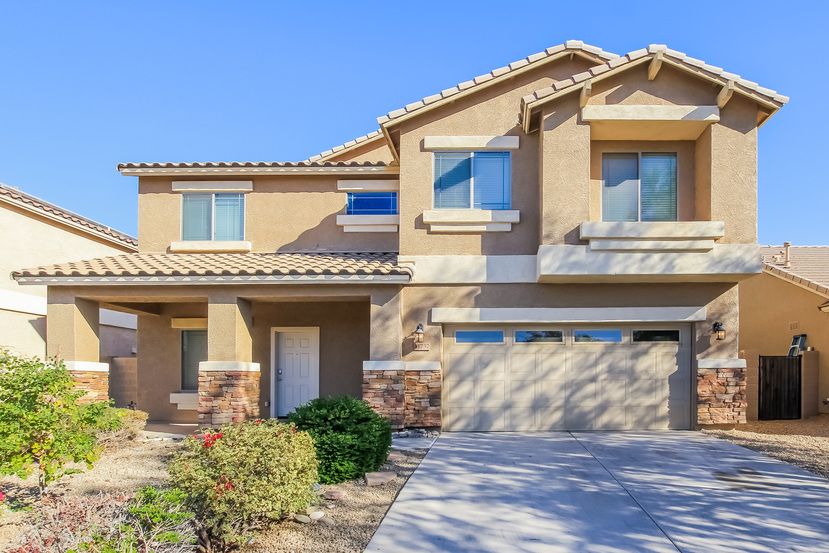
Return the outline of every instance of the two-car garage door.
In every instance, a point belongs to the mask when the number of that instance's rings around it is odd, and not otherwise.
[[[546,327],[511,326],[447,327],[444,331],[443,427],[450,431],[511,431],[646,429],[686,429],[691,427],[692,398],[691,389],[691,334],[689,325],[664,325],[660,326],[618,326]]]

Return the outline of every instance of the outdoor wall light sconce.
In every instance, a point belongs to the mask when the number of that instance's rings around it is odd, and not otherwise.
[[[725,340],[726,336],[726,331],[723,324],[719,321],[712,324],[712,333],[718,341]]]
[[[423,324],[418,324],[413,334],[414,338],[414,351],[429,351],[430,347],[428,343],[424,342],[424,338],[425,332]]]

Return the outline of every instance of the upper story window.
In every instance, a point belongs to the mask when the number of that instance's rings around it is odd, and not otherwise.
[[[396,192],[362,192],[358,193],[350,192],[347,195],[347,215],[396,215],[398,212],[398,198]]]
[[[602,160],[602,221],[677,221],[677,155],[673,153],[604,153]]]
[[[239,241],[244,240],[244,215],[245,207],[244,194],[238,193],[190,193],[182,195],[182,239],[196,241]]]
[[[435,152],[434,209],[466,209],[505,210],[511,208],[511,158],[509,152],[439,152]]]

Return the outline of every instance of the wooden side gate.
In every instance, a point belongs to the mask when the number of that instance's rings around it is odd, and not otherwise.
[[[775,356],[760,356],[759,361],[758,388],[758,420],[784,420],[801,418],[801,357]]]

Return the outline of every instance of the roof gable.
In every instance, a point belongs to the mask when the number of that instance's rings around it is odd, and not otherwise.
[[[564,43],[550,47],[541,52],[536,53],[444,90],[438,93],[424,98],[381,116],[377,120],[384,131],[393,125],[462,97],[479,91],[529,70],[534,69],[567,56],[575,55],[598,62],[616,59],[618,55],[584,43],[576,40],[569,40]]]
[[[0,203],[5,203],[23,210],[57,222],[93,236],[100,240],[105,240],[126,251],[136,251],[138,245],[136,239],[126,234],[31,195],[9,186],[0,183]]]
[[[521,101],[520,120],[525,132],[530,132],[533,113],[540,107],[568,94],[581,90],[589,83],[594,83],[619,74],[642,64],[656,61],[660,64],[666,64],[702,79],[720,84],[729,91],[743,95],[755,101],[766,108],[772,113],[788,102],[789,98],[770,89],[761,86],[738,75],[688,56],[684,53],[669,48],[665,45],[653,44],[646,48],[634,51],[591,68],[589,70],[560,81],[524,97]]]
[[[339,145],[333,147],[318,154],[309,157],[304,161],[309,162],[316,162],[325,161],[333,157],[342,155],[357,148],[365,146],[375,142],[379,142],[384,140],[384,136],[381,130],[378,129],[370,133],[363,135]]]
[[[761,249],[764,271],[801,287],[806,288],[818,294],[829,298],[829,246],[789,246],[789,264],[785,262],[785,246],[768,246]]]

